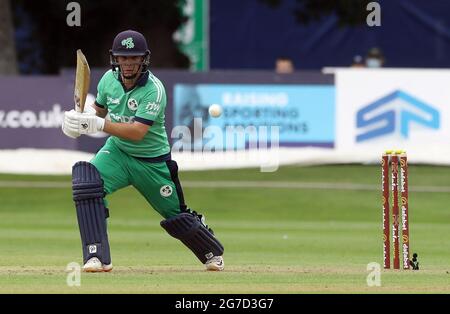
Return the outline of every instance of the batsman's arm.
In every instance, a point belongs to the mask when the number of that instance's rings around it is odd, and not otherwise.
[[[96,102],[93,103],[92,107],[95,111],[96,115],[102,118],[105,118],[108,113],[108,110],[102,106],[100,105]]]
[[[114,123],[105,118],[108,112],[108,110],[101,105],[96,102],[90,106],[85,107],[85,113],[91,115],[95,113],[96,119],[92,119],[92,123],[96,124],[92,129],[99,131],[103,131],[111,135],[119,137],[127,140],[138,141],[142,140],[148,131],[149,127],[153,124],[153,122],[145,119],[139,119],[142,121],[135,121],[132,123]]]
[[[110,121],[105,121],[103,131],[111,135],[119,137],[123,139],[135,141],[139,141],[143,139],[147,132],[150,126],[146,124],[136,121],[132,123],[113,123]]]

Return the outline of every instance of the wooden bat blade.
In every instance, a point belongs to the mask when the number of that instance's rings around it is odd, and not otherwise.
[[[77,51],[77,61],[75,81],[74,95],[75,109],[78,112],[83,112],[87,95],[89,90],[90,80],[90,69],[86,58],[79,48]]]

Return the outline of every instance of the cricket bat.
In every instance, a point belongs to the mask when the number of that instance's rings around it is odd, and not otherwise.
[[[90,69],[86,58],[79,48],[77,51],[77,61],[75,81],[74,95],[75,109],[78,112],[83,112],[87,95],[89,90],[90,80]]]

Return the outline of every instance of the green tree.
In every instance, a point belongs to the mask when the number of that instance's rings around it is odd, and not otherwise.
[[[366,9],[368,4],[372,0],[296,0],[296,6],[292,12],[296,19],[301,24],[309,24],[310,22],[317,21],[324,17],[334,14],[338,17],[340,26],[355,26],[364,24],[368,13]],[[275,9],[282,5],[283,0],[258,0],[261,2]]]
[[[16,0],[12,2],[15,8],[21,8],[31,16],[33,23],[32,37],[36,44],[37,49],[41,49],[42,67],[39,72],[46,73],[57,73],[61,67],[73,67],[75,62],[75,50],[81,48],[86,55],[92,67],[106,67],[109,63],[109,50],[116,34],[123,30],[132,29],[142,32],[147,39],[152,52],[151,67],[178,68],[189,68],[189,59],[179,51],[172,38],[173,34],[185,20],[185,19],[178,7],[180,0],[136,0],[132,1],[114,0],[77,0],[81,8],[81,26],[68,26],[66,22],[67,15],[72,13],[65,8],[72,1],[50,0],[31,1],[27,0]]]
[[[13,28],[12,17],[9,0],[0,0],[0,62],[0,74],[17,74],[17,69],[14,38],[13,33]]]

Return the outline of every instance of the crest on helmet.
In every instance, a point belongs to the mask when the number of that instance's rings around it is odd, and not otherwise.
[[[135,47],[132,36],[127,38],[121,41],[122,46],[126,47],[126,49],[131,49]]]

